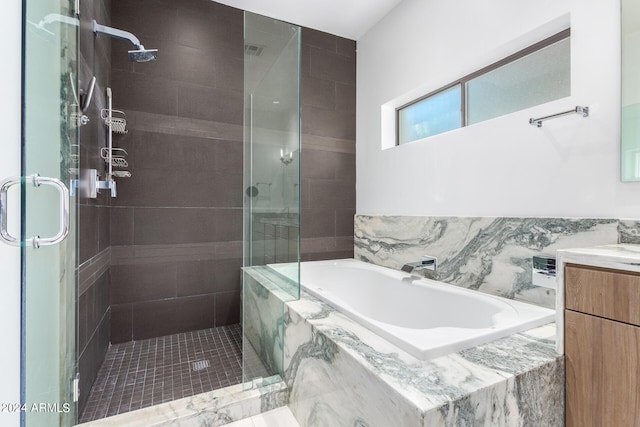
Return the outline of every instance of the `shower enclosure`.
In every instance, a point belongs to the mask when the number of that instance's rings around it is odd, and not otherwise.
[[[244,204],[244,268],[265,268],[274,263],[290,263],[289,267],[299,272],[300,250],[300,161],[301,143],[300,120],[300,54],[301,32],[300,27],[245,11],[244,22]],[[283,291],[279,300],[259,294],[250,279],[243,275],[243,379],[247,387],[260,385],[280,380],[283,374],[284,335],[283,330],[284,301],[299,298],[299,281],[293,282],[283,277],[272,283]]]
[[[297,281],[279,281],[283,294],[278,301],[260,301],[249,285],[241,286],[242,268],[268,269],[270,264],[283,263],[298,272],[300,253],[300,27],[204,0],[176,3],[157,1],[151,9],[135,0],[81,2],[79,12],[68,0],[33,0],[25,8],[23,176],[3,181],[2,222],[7,222],[8,201],[22,207],[22,230],[11,227],[12,217],[2,235],[6,243],[21,246],[23,265],[22,403],[54,403],[56,411],[23,412],[24,425],[72,425],[244,382],[247,389],[281,380],[283,373],[283,303],[300,295]],[[117,133],[112,118],[117,109],[122,114]],[[141,40],[159,50],[144,50]],[[118,149],[119,165],[114,163],[113,152]],[[141,26],[131,15],[147,21]]]

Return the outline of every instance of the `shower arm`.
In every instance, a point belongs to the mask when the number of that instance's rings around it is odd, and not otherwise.
[[[100,34],[107,35],[114,38],[128,41],[132,43],[136,48],[140,50],[144,50],[144,46],[140,42],[140,41],[136,36],[129,32],[122,30],[99,24],[93,19],[92,24],[93,32],[96,34]]]
[[[58,22],[74,26],[79,26],[79,20],[78,18],[60,14],[52,13],[45,16],[43,20],[40,21],[37,25],[37,27],[44,29],[44,26],[57,22]]]

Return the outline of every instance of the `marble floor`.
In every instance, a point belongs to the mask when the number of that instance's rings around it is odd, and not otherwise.
[[[228,424],[224,427],[299,427],[298,423],[288,407],[284,407],[278,408],[264,413]]]
[[[119,344],[111,345],[99,372],[79,422],[86,422],[230,386],[242,382],[242,334],[240,324],[232,325]],[[252,365],[260,364],[259,359],[252,357],[247,357]],[[252,366],[252,371],[257,372],[262,367]]]

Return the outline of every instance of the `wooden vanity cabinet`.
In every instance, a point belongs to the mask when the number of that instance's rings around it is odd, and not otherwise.
[[[629,272],[568,264],[565,268],[565,331],[566,377],[566,427],[613,427],[640,426],[640,274]]]

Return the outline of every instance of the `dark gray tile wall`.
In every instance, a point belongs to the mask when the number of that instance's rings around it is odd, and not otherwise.
[[[351,40],[303,27],[302,36],[302,130],[303,146],[301,160],[302,193],[301,198],[301,231],[302,261],[353,257],[353,238],[355,207],[355,110],[356,42]]]
[[[265,213],[260,215],[259,219],[255,220],[253,225],[252,246],[252,258],[254,265],[262,265],[274,263],[280,263],[295,262],[298,260],[299,250],[298,245],[299,229],[296,217],[286,219],[280,214]]]
[[[105,190],[97,199],[80,198],[79,225],[80,229],[79,248],[80,266],[78,274],[80,279],[78,302],[78,344],[80,384],[80,410],[84,407],[92,384],[104,359],[110,340],[109,273],[110,224],[109,206],[110,198]],[[84,0],[80,3],[81,9],[79,78],[81,87],[86,89],[92,76],[96,76],[97,81],[92,101],[86,114],[91,119],[88,124],[80,128],[80,169],[96,169],[103,178],[105,171],[105,163],[100,157],[100,148],[106,146],[106,130],[100,119],[100,110],[105,107],[105,91],[110,79],[110,42],[108,38],[95,38],[91,29],[91,20],[95,19],[102,24],[110,25],[110,0]]]
[[[79,320],[78,329],[79,333],[78,340],[80,350],[79,365],[78,370],[80,374],[80,409],[84,407],[93,383],[102,364],[110,343],[110,321],[109,298],[109,273],[107,269],[97,282],[79,297]]]
[[[242,242],[242,190],[243,20],[243,11],[205,0],[192,0],[177,2],[158,0],[119,0],[112,8],[112,25],[136,34],[147,48],[159,48],[158,61],[149,63],[131,63],[126,60],[127,42],[112,41],[112,83],[115,107],[125,111],[129,120],[129,133],[116,139],[118,146],[127,150],[131,177],[118,183],[118,198],[112,200],[111,218],[111,243],[118,253],[130,253],[129,257],[116,259],[111,268],[112,343],[122,342],[238,323],[240,311],[240,276],[241,256],[231,249]]]

